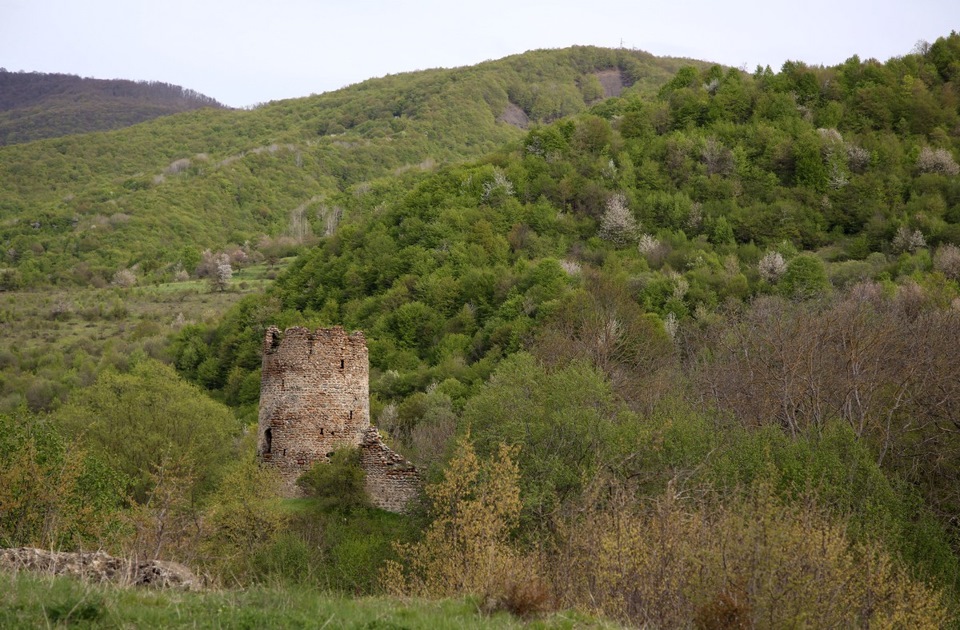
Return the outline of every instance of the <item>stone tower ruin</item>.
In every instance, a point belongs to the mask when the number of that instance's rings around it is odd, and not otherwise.
[[[301,496],[296,479],[319,461],[328,461],[334,450],[344,447],[359,447],[366,476],[367,492],[375,506],[394,511],[403,511],[410,499],[418,493],[419,476],[415,468],[383,443],[376,428],[370,425],[369,402],[368,353],[363,332],[346,333],[340,326],[312,331],[302,327],[289,328],[282,333],[275,327],[270,327],[264,336],[258,434],[258,456],[263,465],[275,467],[281,475],[284,495],[290,497]]]

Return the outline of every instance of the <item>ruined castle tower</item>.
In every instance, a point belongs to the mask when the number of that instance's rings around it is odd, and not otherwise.
[[[374,505],[393,511],[403,511],[409,499],[416,495],[419,478],[415,468],[383,443],[377,430],[370,425],[369,408],[368,354],[363,332],[347,333],[339,327],[311,331],[302,327],[289,328],[282,333],[275,327],[270,327],[264,336],[258,435],[258,454],[262,464],[275,467],[281,474],[284,496],[299,496],[296,479],[318,461],[326,461],[335,449],[343,447],[359,447],[367,479],[367,490]]]

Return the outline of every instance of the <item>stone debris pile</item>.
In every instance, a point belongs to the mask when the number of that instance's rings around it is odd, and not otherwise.
[[[185,590],[195,590],[200,588],[200,580],[186,567],[178,563],[156,560],[137,562],[114,557],[102,551],[90,552],[59,552],[27,547],[0,550],[0,569],[11,571],[25,570],[53,575],[77,577],[99,583],[111,583],[121,585],[144,586]]]

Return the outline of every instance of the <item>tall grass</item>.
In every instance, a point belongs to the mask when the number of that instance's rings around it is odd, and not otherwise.
[[[192,593],[127,589],[93,584],[64,578],[39,577],[27,574],[0,574],[0,628],[41,628],[50,626],[149,628],[420,628],[428,629],[517,628],[525,624],[505,613],[489,615],[483,613],[479,602],[469,599],[432,601],[377,598],[349,598],[308,589],[272,588]],[[541,628],[613,627],[583,616],[565,612],[531,624]]]

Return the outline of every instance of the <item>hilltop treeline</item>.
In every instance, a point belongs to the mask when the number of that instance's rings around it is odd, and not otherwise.
[[[212,98],[190,89],[162,82],[92,79],[66,74],[29,72],[11,72],[0,68],[0,146],[56,137],[122,128],[159,117],[205,107],[220,108],[225,107]]]

